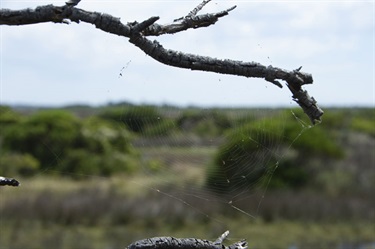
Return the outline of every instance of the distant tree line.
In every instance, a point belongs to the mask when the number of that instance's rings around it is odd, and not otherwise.
[[[139,138],[163,137],[184,135],[205,138],[223,137],[224,141],[218,148],[216,154],[209,165],[202,165],[206,170],[207,187],[218,193],[225,193],[234,189],[248,188],[254,185],[264,185],[275,188],[301,188],[313,181],[317,163],[321,165],[344,157],[345,153],[337,137],[347,131],[362,132],[374,137],[375,117],[372,109],[361,109],[356,111],[340,110],[330,112],[325,117],[325,123],[310,129],[308,124],[298,120],[303,116],[302,110],[294,110],[292,115],[290,111],[273,111],[263,116],[236,117],[231,110],[217,109],[199,109],[195,108],[175,110],[172,114],[154,106],[110,105],[88,113],[81,108],[39,110],[28,115],[22,115],[9,107],[0,106],[0,147],[0,173],[5,176],[31,176],[41,172],[49,174],[62,174],[78,178],[89,175],[108,176],[119,173],[132,174],[143,168],[154,167],[152,162],[148,164],[141,160],[139,151],[132,144],[133,140]],[[266,182],[267,176],[272,175],[272,181]],[[86,113],[85,118],[79,113],[83,111]]]

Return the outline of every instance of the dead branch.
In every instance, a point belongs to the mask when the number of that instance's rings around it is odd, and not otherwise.
[[[15,186],[15,187],[20,185],[20,184],[17,180],[12,178],[8,178],[0,176],[0,186]]]
[[[224,232],[217,240],[213,242],[211,241],[193,238],[184,238],[162,237],[158,237],[140,240],[133,243],[128,246],[127,249],[173,249],[177,248],[186,249],[247,249],[248,247],[247,242],[243,240],[228,246],[223,245],[223,242],[228,235],[229,231]]]
[[[255,62],[245,62],[227,59],[220,59],[204,56],[189,54],[177,51],[166,49],[156,41],[152,41],[146,38],[148,36],[156,36],[175,33],[187,30],[210,26],[216,23],[220,18],[229,14],[236,6],[230,8],[221,12],[198,15],[196,14],[211,0],[205,0],[184,17],[176,19],[170,24],[163,25],[155,23],[160,17],[152,17],[142,22],[131,22],[123,24],[120,19],[104,13],[87,11],[75,7],[81,0],[70,0],[63,6],[46,5],[31,9],[16,10],[0,9],[0,25],[24,25],[41,23],[45,22],[64,23],[68,25],[69,21],[78,23],[83,22],[93,24],[97,28],[109,33],[130,38],[129,41],[142,50],[148,55],[160,62],[167,65],[182,68],[248,77],[262,78],[271,83],[281,88],[282,84],[277,80],[284,80],[292,94],[293,100],[297,102],[308,116],[313,124],[321,119],[323,112],[319,107],[315,99],[302,89],[303,85],[313,83],[312,75],[300,71],[301,67],[295,70],[287,70],[271,66],[265,66]]]

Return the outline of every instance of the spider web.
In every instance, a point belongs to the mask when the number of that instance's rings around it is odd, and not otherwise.
[[[132,146],[139,154],[139,164],[140,170],[134,175],[120,174],[115,180],[121,182],[118,187],[127,192],[126,188],[133,186],[130,195],[141,196],[152,199],[142,207],[144,213],[148,213],[155,219],[161,218],[169,219],[172,215],[190,217],[194,219],[206,219],[226,226],[223,216],[238,216],[251,220],[262,218],[262,201],[267,198],[268,187],[272,183],[275,172],[284,170],[279,166],[281,161],[291,153],[293,144],[310,126],[302,120],[294,113],[292,108],[200,108],[194,107],[182,108],[170,106],[154,106],[160,115],[150,115],[148,111],[143,112],[126,104],[121,104],[117,107],[124,110],[115,121],[123,129],[128,131],[127,122],[131,121],[133,129],[139,131],[131,141]],[[208,128],[199,133],[199,122],[205,123],[220,114],[228,116],[230,120],[234,120],[231,127],[207,135]],[[61,161],[61,156],[46,144],[43,145],[54,155],[55,159],[40,175],[50,174]],[[79,175],[81,180],[102,182],[111,181],[111,177],[83,173]],[[300,127],[295,135],[286,138],[283,131],[288,128],[286,123],[291,121]],[[57,173],[69,176],[77,176],[77,173],[66,171]],[[197,116],[201,119],[194,124],[194,120]],[[153,128],[151,134],[145,127]],[[186,116],[185,122],[180,121]],[[193,113],[193,118],[189,117]]]
[[[142,122],[134,124],[136,130],[141,131],[132,138],[132,145],[140,155],[140,172],[134,175],[121,176],[116,179],[119,183],[119,188],[136,196],[144,196],[147,200],[143,205],[136,208],[143,214],[148,212],[150,219],[164,217],[166,222],[173,220],[173,216],[184,216],[188,219],[213,221],[223,225],[227,226],[225,217],[239,216],[251,220],[257,220],[261,215],[263,202],[267,197],[269,187],[272,183],[275,173],[284,169],[278,166],[282,160],[288,156],[294,143],[310,126],[296,116],[292,110],[296,105],[289,104],[285,111],[276,109],[247,107],[241,108],[228,105],[223,108],[186,107],[160,106],[156,108],[160,116],[151,116],[146,112],[134,112],[132,118]],[[234,120],[230,127],[219,131],[211,131],[209,127],[198,127],[211,121],[217,116],[223,114],[227,116],[229,120]],[[127,75],[135,59],[131,58],[121,68],[116,76],[121,81],[125,81],[125,88],[131,84],[139,84],[139,82],[128,83]],[[45,142],[45,149],[50,151],[55,159],[41,175],[47,175],[54,171],[55,166],[61,162],[62,155],[55,151]],[[111,181],[111,177],[82,173],[80,179],[98,182]],[[296,134],[285,136],[283,131],[291,118],[299,127]],[[194,125],[194,118],[178,124],[178,119],[188,112],[192,112],[201,119]],[[128,130],[125,124],[128,120],[121,113],[116,120],[118,126]],[[227,84],[225,76],[215,76],[219,84]],[[261,93],[249,93],[249,99],[258,95],[267,95],[269,88]],[[132,109],[125,104],[118,107],[125,109],[123,114]],[[69,176],[78,174],[68,171],[58,173]],[[142,127],[153,127],[152,134],[146,129]],[[144,84],[153,84],[152,79],[148,79]],[[228,93],[222,93],[222,99],[226,99]],[[241,91],[233,87],[233,94]],[[267,55],[267,62],[272,62]],[[233,227],[225,227],[231,231]],[[199,103],[200,99],[194,99]]]
[[[279,168],[280,161],[287,157],[293,144],[301,134],[311,127],[303,121],[290,109],[244,108],[225,108],[221,109],[199,108],[180,108],[163,106],[157,108],[160,116],[149,116],[145,113],[134,112],[131,118],[127,120],[120,116],[118,120],[119,125],[123,125],[126,121],[138,120],[139,124],[135,123],[136,129],[141,130],[145,127],[155,127],[152,135],[148,134],[147,130],[143,131],[133,140],[132,144],[141,154],[142,174],[140,178],[125,178],[136,186],[140,194],[147,192],[156,193],[161,202],[166,199],[170,206],[177,210],[182,204],[185,213],[191,213],[194,218],[204,217],[216,222],[223,223],[220,217],[224,215],[239,215],[253,220],[257,219],[262,208],[262,202],[267,196],[268,188],[276,171],[284,169]],[[193,130],[199,125],[190,124],[191,120],[178,124],[178,118],[192,112],[201,117],[203,122],[209,120],[218,113],[224,113],[236,121],[232,127],[208,136],[203,134],[197,135]],[[287,129],[285,123],[291,119],[300,127],[296,135],[289,137],[284,136],[283,130]],[[172,215],[170,210],[166,212],[160,211],[154,216]],[[165,125],[161,125],[166,120],[173,117],[174,121]],[[149,213],[153,212],[154,207],[149,206]],[[124,106],[124,110],[129,108]]]

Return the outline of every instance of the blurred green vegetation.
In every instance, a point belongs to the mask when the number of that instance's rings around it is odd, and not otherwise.
[[[130,132],[126,129],[96,117],[88,117],[84,119],[79,119],[72,113],[65,110],[44,110],[36,112],[31,115],[20,118],[13,118],[18,116],[16,113],[8,109],[5,116],[0,119],[0,124],[3,128],[1,134],[1,155],[2,159],[0,163],[2,174],[22,175],[23,176],[35,174],[39,170],[57,174],[68,172],[73,176],[78,177],[81,175],[103,175],[107,176],[119,172],[132,172],[136,170],[136,162],[138,155],[130,144],[131,138]]]
[[[109,108],[99,114],[99,117],[116,123],[121,122],[130,130],[139,133],[145,131],[147,128],[147,126],[154,125],[155,122],[160,119],[160,115],[158,112],[156,107],[152,106],[130,106],[128,107],[121,107]]]
[[[210,109],[145,106],[134,106],[127,103],[102,107],[72,106],[60,109],[20,109],[0,106],[0,175],[19,178],[22,187],[1,189],[0,213],[3,227],[0,237],[0,248],[121,248],[138,239],[163,235],[182,237],[214,238],[229,228],[233,236],[248,239],[252,248],[287,248],[295,245],[301,248],[336,248],[340,245],[360,245],[367,242],[374,242],[374,205],[375,173],[374,164],[375,114],[373,109],[360,108],[326,109],[322,123],[312,127],[301,110],[267,109]],[[236,212],[236,208],[246,212]]]
[[[231,233],[227,244],[246,238],[251,248],[276,248],[285,249],[294,245],[300,248],[337,248],[344,245],[348,248],[354,248],[374,242],[373,221],[368,214],[372,211],[371,200],[364,198],[353,197],[342,199],[333,199],[320,194],[296,192],[290,190],[279,192],[269,192],[263,202],[256,219],[239,212],[227,212],[231,207],[210,195],[209,200],[201,199],[192,207],[196,198],[191,195],[184,196],[184,200],[188,205],[166,195],[161,195],[146,186],[140,192],[134,185],[133,176],[110,177],[105,180],[96,178],[86,181],[73,181],[67,178],[63,179],[54,176],[49,178],[39,177],[19,179],[26,188],[9,188],[2,192],[0,205],[2,229],[0,235],[0,248],[122,248],[139,239],[158,236],[193,237],[214,240],[220,234],[229,229]],[[154,182],[160,191],[176,196],[180,195],[179,191],[163,185],[164,180],[153,177],[145,179],[145,185]],[[241,204],[245,206],[258,206],[252,198]]]
[[[317,159],[321,167],[328,160],[340,159],[344,157],[344,150],[335,140],[334,134],[332,134],[321,126],[317,126],[313,128],[309,126],[301,127],[301,123],[296,122],[296,118],[300,111],[294,110],[294,116],[290,115],[287,118],[285,113],[271,117],[263,118],[243,124],[235,129],[229,131],[228,138],[220,147],[207,173],[207,186],[214,191],[221,193],[236,190],[249,188],[256,184],[260,183],[269,187],[277,188],[284,187],[297,188],[306,185],[313,180],[310,174],[315,168]],[[263,177],[270,172],[273,174],[271,182],[267,180],[263,182]],[[279,168],[274,175],[276,168]]]
[[[15,176],[19,175],[26,176],[31,176],[36,174],[40,169],[40,163],[36,158],[29,154],[24,154],[12,152],[6,152],[1,154],[0,166],[2,174],[2,175],[11,176]]]
[[[346,157],[345,145],[348,141],[349,134],[361,133],[366,136],[374,137],[375,115],[374,109],[329,109],[323,117],[322,123],[312,127],[301,110],[264,109],[264,111],[236,109],[206,109],[192,108],[180,109],[173,107],[135,106],[127,103],[122,105],[112,105],[96,108],[84,106],[71,106],[61,109],[33,110],[26,115],[6,106],[0,106],[1,174],[31,176],[41,171],[57,174],[69,174],[79,179],[81,174],[107,176],[117,173],[136,173],[142,168],[162,168],[162,158],[143,160],[140,155],[148,152],[141,152],[133,145],[139,141],[152,147],[159,146],[174,141],[173,146],[189,146],[189,142],[176,142],[180,139],[191,140],[199,146],[210,143],[217,147],[217,151],[206,168],[206,187],[221,193],[260,185],[269,188],[302,188],[306,187],[321,188],[332,188],[331,184],[326,184],[328,176],[337,177],[338,171],[346,180],[339,181],[343,189],[355,181],[352,177],[347,177],[351,172],[324,165],[328,163],[332,165]],[[272,174],[272,181],[268,181],[265,176]]]
[[[357,131],[367,133],[374,137],[375,137],[375,117],[374,119],[375,113],[373,113],[370,117],[370,118],[359,117],[353,118],[351,125],[352,128]]]
[[[186,132],[190,132],[195,134],[199,136],[208,137],[212,137],[219,136],[226,130],[232,127],[233,123],[227,115],[219,110],[211,109],[213,110],[200,110],[194,109],[196,110],[187,110],[182,113],[176,122],[178,127]]]

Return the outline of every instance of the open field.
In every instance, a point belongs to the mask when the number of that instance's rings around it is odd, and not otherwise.
[[[56,224],[41,224],[37,222],[29,222],[25,224],[17,224],[1,223],[7,227],[1,232],[1,248],[13,249],[25,248],[32,249],[43,248],[70,249],[91,248],[96,249],[111,248],[115,249],[122,248],[139,239],[161,236],[188,237],[203,238],[213,240],[224,231],[226,226],[214,224],[202,224],[192,222],[181,227],[169,226],[162,223],[157,226],[153,226],[141,224],[90,226],[75,225],[67,226]],[[232,225],[230,220],[226,222],[229,226],[234,227],[226,243],[230,244],[243,238],[247,238],[250,248],[263,248],[286,249],[295,246],[294,248],[327,248],[374,249],[374,240],[373,223],[337,223],[333,224],[315,223],[307,223],[284,221],[272,223],[247,223],[239,221]]]
[[[174,185],[174,190],[170,190],[170,185],[163,187],[166,182],[165,178],[151,177],[122,177],[106,178],[94,177],[88,180],[75,181],[68,178],[60,179],[41,176],[30,179],[21,179],[23,184],[20,188],[1,189],[1,200],[0,204],[2,229],[0,239],[0,248],[123,248],[131,242],[147,237],[162,236],[214,238],[226,230],[231,230],[230,240],[247,239],[252,248],[288,248],[293,245],[303,248],[337,248],[341,245],[345,245],[349,248],[359,248],[359,245],[374,243],[375,234],[373,220],[373,201],[354,197],[342,199],[332,198],[315,193],[276,192],[270,191],[266,194],[261,206],[259,214],[254,218],[232,209],[220,198],[202,192],[198,193],[211,201],[201,201],[189,195],[181,196],[185,186],[181,182],[179,187]],[[254,205],[252,202],[243,205]]]
[[[75,110],[75,117],[59,111],[34,117],[35,109],[20,117],[8,110],[0,118],[1,132],[0,175],[6,172],[19,179],[22,185],[17,188],[0,188],[0,215],[1,221],[0,248],[73,248],[123,248],[131,242],[142,238],[160,236],[191,237],[214,239],[226,230],[231,230],[228,243],[244,238],[249,241],[250,248],[353,248],[373,249],[375,245],[375,199],[373,195],[375,184],[375,139],[373,109],[334,109],[329,111],[321,124],[311,129],[296,117],[295,112],[276,109],[254,110],[200,110],[196,108],[182,110],[165,107],[145,118],[140,116],[135,123],[132,108],[128,119],[121,120],[126,113],[125,108],[108,116],[95,117],[103,111],[90,108]],[[220,194],[207,187],[208,167],[230,164],[231,160],[217,164],[219,151],[225,153],[233,149],[244,153],[235,155],[246,165],[234,169],[243,170],[258,163],[263,166],[270,162],[271,170],[264,173],[267,185],[258,184],[236,188]],[[242,151],[236,149],[245,139],[235,140],[238,135],[251,138],[271,154],[260,152],[251,153],[251,145]],[[30,152],[17,150],[24,145],[28,141]],[[50,124],[48,132],[42,134],[44,122]],[[14,138],[31,130],[28,140],[23,137]],[[114,165],[120,166],[119,171],[111,171]],[[233,147],[221,146],[233,142]],[[290,157],[295,161],[284,161]],[[40,126],[32,126],[38,121]],[[108,171],[100,171],[107,166]],[[24,164],[29,165],[25,172]],[[246,178],[245,172],[241,177]]]
[[[260,215],[256,220],[240,213],[225,215],[225,207],[218,207],[216,202],[212,201],[210,207],[203,207],[195,203],[187,205],[167,196],[163,195],[152,189],[148,191],[137,187],[132,189],[133,182],[119,178],[107,179],[94,179],[87,181],[57,180],[43,177],[30,180],[24,180],[23,183],[27,188],[2,189],[1,211],[2,217],[1,225],[0,248],[121,248],[133,241],[146,237],[164,235],[179,237],[191,237],[213,238],[227,229],[231,231],[231,240],[242,238],[247,238],[253,248],[287,248],[292,245],[298,245],[302,248],[337,248],[341,244],[356,245],[360,243],[374,242],[374,226],[370,219],[358,219],[351,214],[351,220],[340,217],[330,220],[326,218],[343,207],[338,207],[319,219],[307,218],[316,216],[325,205],[318,201],[329,201],[316,195],[315,206],[305,210],[305,216],[298,217],[298,212],[302,213],[305,207],[284,206],[284,212],[296,212],[294,219],[285,220],[281,218],[277,218],[271,222],[266,220]],[[261,210],[271,209],[273,200],[276,196],[271,192],[267,194]],[[142,182],[137,185],[147,189],[147,183],[153,188],[157,185],[155,181]],[[342,202],[330,203],[329,209]],[[284,198],[293,199],[292,192]],[[282,197],[279,196],[279,201],[283,202]],[[302,198],[297,196],[295,202]],[[203,211],[197,213],[196,209]]]

